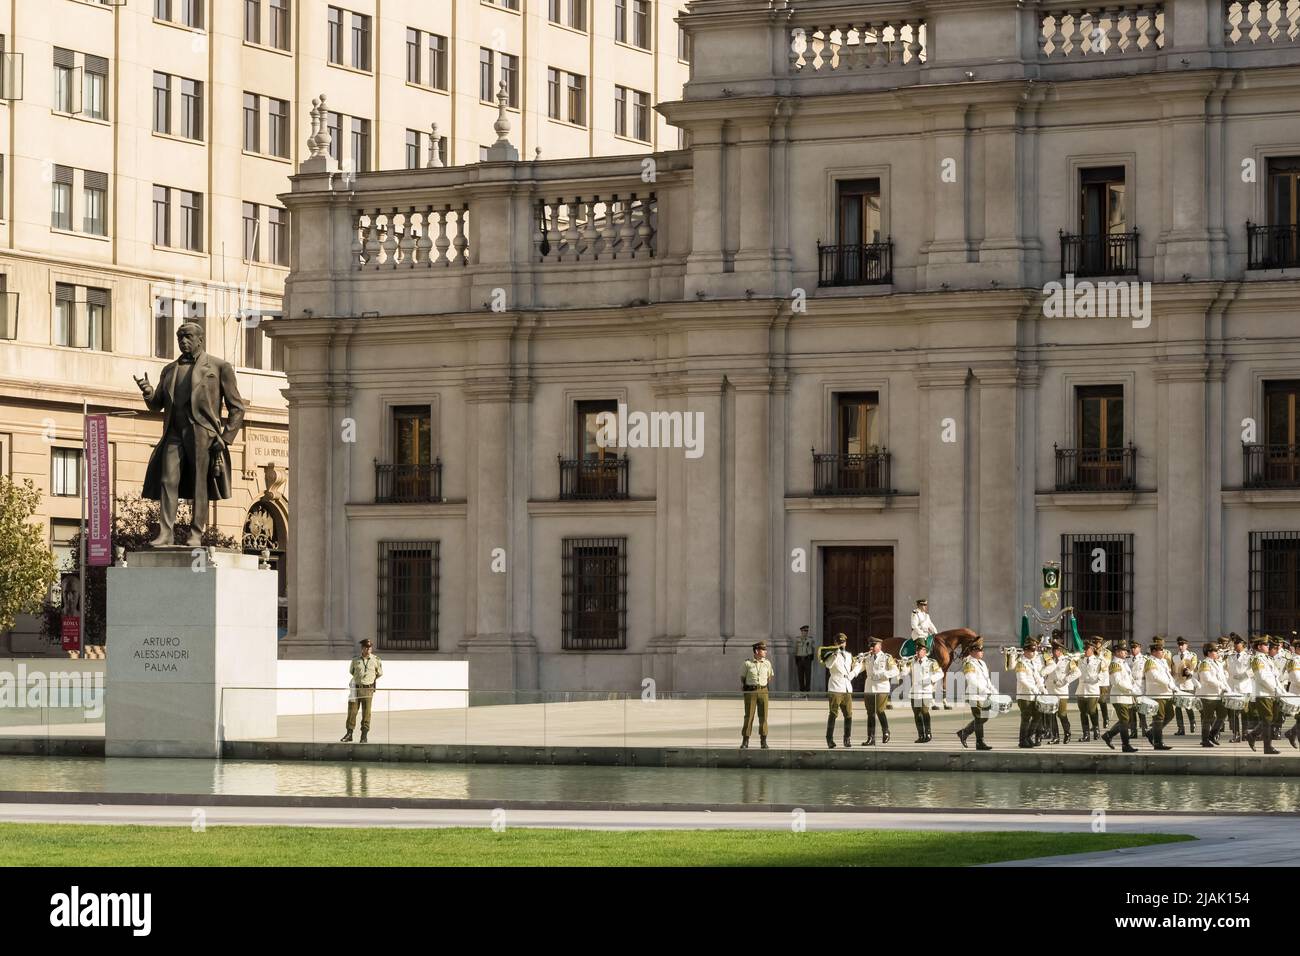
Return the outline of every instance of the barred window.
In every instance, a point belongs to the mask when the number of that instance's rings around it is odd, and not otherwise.
[[[1064,534],[1061,539],[1062,599],[1064,606],[1073,606],[1082,634],[1099,634],[1108,641],[1131,640],[1133,633],[1133,558],[1134,538],[1133,534],[1113,533],[1109,534]]]
[[[564,650],[626,650],[627,566],[627,538],[614,538],[564,538],[562,544],[562,645]]]
[[[1300,531],[1266,531],[1250,533],[1249,622],[1250,635],[1269,634],[1289,638],[1291,632],[1300,630]]]
[[[377,645],[382,650],[405,650],[436,651],[438,647],[439,593],[439,541],[380,541],[379,546]]]

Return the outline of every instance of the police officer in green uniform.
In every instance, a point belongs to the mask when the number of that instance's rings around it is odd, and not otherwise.
[[[774,675],[773,665],[766,657],[767,645],[765,641],[759,641],[752,645],[753,656],[742,663],[742,689],[744,693],[744,717],[741,749],[748,749],[755,712],[758,713],[761,745],[761,749],[768,749],[768,686]]]
[[[352,742],[358,708],[362,711],[360,743],[366,743],[371,723],[373,697],[377,681],[383,672],[382,661],[372,653],[373,644],[368,638],[360,641],[360,654],[352,659],[350,666],[351,685],[347,711],[346,732],[340,741]]]

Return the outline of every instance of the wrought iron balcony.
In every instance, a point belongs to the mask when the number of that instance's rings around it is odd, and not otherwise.
[[[439,458],[432,464],[395,464],[375,462],[375,503],[425,503],[442,501],[442,466]]]
[[[1274,444],[1243,444],[1243,486],[1249,488],[1300,488],[1300,445]]]
[[[1062,448],[1055,446],[1056,474],[1055,490],[1059,492],[1086,492],[1135,490],[1136,486],[1135,477],[1135,447],[1131,444],[1121,448]]]
[[[1061,276],[1073,275],[1078,277],[1135,275],[1138,270],[1138,242],[1139,230],[1135,229],[1130,232],[1088,236],[1068,234],[1063,231],[1059,232],[1061,248]]]
[[[890,471],[891,459],[890,453],[884,449],[865,454],[823,453],[818,454],[813,448],[812,453],[814,469],[814,496],[860,496],[893,494]]]
[[[557,455],[560,472],[560,500],[610,500],[625,499],[629,497],[629,458],[579,459],[566,459]]]
[[[1271,226],[1253,224],[1247,221],[1248,245],[1248,270],[1295,268],[1300,266],[1300,227],[1295,224]]]
[[[892,282],[892,239],[881,243],[838,245],[818,245],[819,273],[819,287],[828,287],[888,284]]]

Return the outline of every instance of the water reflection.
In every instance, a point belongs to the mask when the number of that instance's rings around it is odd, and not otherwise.
[[[567,804],[595,803],[792,805],[896,808],[1091,809],[1286,812],[1300,810],[1300,788],[1290,779],[1239,777],[986,773],[858,772],[822,770],[794,770],[515,766],[284,761],[227,761],[174,759],[11,757],[0,758],[0,790],[329,796],[444,799],[548,801]]]

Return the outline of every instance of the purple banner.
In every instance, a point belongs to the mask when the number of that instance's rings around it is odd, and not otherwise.
[[[85,419],[84,445],[86,457],[87,533],[87,566],[109,566],[112,562],[111,533],[111,515],[112,505],[109,488],[107,417],[103,415],[88,415]]]

